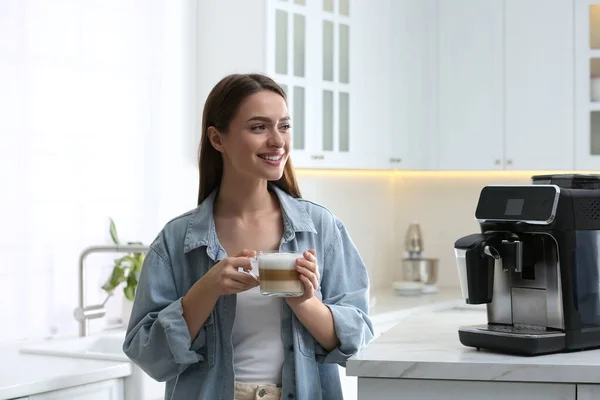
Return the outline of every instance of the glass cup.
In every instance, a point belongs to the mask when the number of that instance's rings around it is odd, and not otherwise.
[[[252,273],[259,277],[260,283],[260,291],[262,295],[277,297],[299,297],[303,295],[304,291],[304,283],[299,279],[299,274],[296,269],[296,260],[303,257],[303,252],[291,252],[261,251],[253,258],[251,258],[253,268]]]

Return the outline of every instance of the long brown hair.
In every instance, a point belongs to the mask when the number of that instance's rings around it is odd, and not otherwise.
[[[241,103],[249,96],[263,90],[269,90],[278,94],[287,102],[287,96],[281,87],[269,77],[261,74],[233,74],[227,76],[217,83],[208,96],[204,106],[202,122],[202,131],[199,152],[199,184],[198,205],[202,203],[221,182],[223,171],[223,162],[221,153],[214,148],[209,139],[208,128],[212,126],[222,133],[227,133],[231,121],[235,116]],[[294,169],[290,158],[288,158],[282,177],[273,183],[291,196],[297,198],[301,197],[299,186],[294,173]]]

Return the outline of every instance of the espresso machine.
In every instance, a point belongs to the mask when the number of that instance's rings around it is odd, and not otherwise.
[[[481,191],[475,214],[482,232],[462,237],[455,242],[455,252],[462,294],[467,304],[487,304],[487,324],[459,327],[459,340],[465,346],[519,355],[535,355],[600,348],[600,175],[566,175],[535,175],[529,185],[487,185]]]

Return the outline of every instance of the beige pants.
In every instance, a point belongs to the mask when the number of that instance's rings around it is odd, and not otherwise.
[[[235,382],[235,391],[234,400],[281,400],[281,388],[271,385],[258,385],[243,383]]]

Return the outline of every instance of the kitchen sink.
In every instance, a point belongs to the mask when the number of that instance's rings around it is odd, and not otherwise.
[[[106,332],[97,335],[73,338],[48,340],[23,346],[20,350],[23,353],[63,357],[104,360],[120,362],[131,362],[125,354],[122,349],[126,332],[122,331]],[[125,399],[154,400],[164,400],[165,383],[155,381],[136,365],[132,363],[132,375],[125,379]]]
[[[21,348],[21,352],[25,353],[36,354],[60,356],[78,358],[106,360],[124,362],[131,362],[122,350],[122,346],[124,339],[123,335],[112,334],[105,336],[91,336],[79,338],[51,340],[25,346]]]

